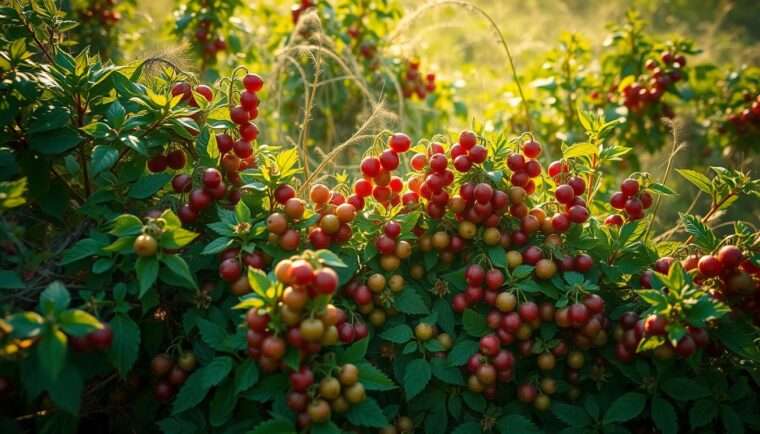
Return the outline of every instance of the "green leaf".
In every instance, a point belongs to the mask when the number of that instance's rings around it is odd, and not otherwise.
[[[217,427],[225,424],[231,417],[236,405],[236,397],[233,391],[235,385],[233,379],[229,378],[217,388],[217,389],[209,407],[209,420],[212,426]]]
[[[448,365],[445,360],[439,358],[435,358],[431,360],[432,375],[445,383],[463,386],[465,383],[463,376],[458,367]]]
[[[738,320],[733,322],[727,321],[721,322],[719,327],[715,330],[719,339],[728,349],[741,357],[752,360],[760,360],[760,353],[755,342],[757,335],[757,331],[749,324],[743,320]]]
[[[263,377],[262,379],[243,395],[244,398],[250,400],[258,402],[266,402],[274,399],[279,395],[285,393],[290,386],[288,376],[284,374],[271,374]]]
[[[248,271],[247,273],[249,284],[254,292],[264,299],[270,299],[269,293],[268,291],[272,284],[266,274],[260,270],[248,266]]]
[[[585,143],[578,143],[571,146],[564,150],[563,154],[563,158],[567,159],[580,157],[591,156],[599,153],[599,146],[591,143],[583,142]]]
[[[7,322],[11,326],[13,336],[19,338],[26,339],[38,337],[41,333],[45,321],[43,317],[37,313],[32,311],[26,311],[14,314],[8,318]]]
[[[407,400],[411,400],[415,396],[421,392],[429,382],[431,375],[431,368],[429,362],[423,359],[415,359],[408,364],[405,371],[403,382]]]
[[[111,168],[115,164],[118,159],[119,154],[117,150],[111,147],[103,145],[97,145],[92,149],[91,166],[91,176],[94,176],[103,171]]]
[[[380,369],[369,363],[357,363],[356,365],[359,371],[359,380],[366,390],[370,390],[386,391],[396,389],[396,386],[390,378],[382,371]]]
[[[180,390],[174,402],[172,410],[172,414],[176,415],[195,406],[204,399],[210,388],[218,384],[227,377],[233,366],[233,362],[231,358],[227,357],[217,357],[207,365],[197,370],[191,374]]]
[[[168,183],[171,178],[171,175],[166,173],[145,175],[132,185],[128,192],[128,196],[135,199],[146,199],[151,197],[164,187]]]
[[[381,338],[395,343],[400,344],[404,343],[412,339],[414,335],[411,328],[405,324],[399,324],[384,331],[380,335]]]
[[[235,215],[238,223],[245,222],[249,222],[251,219],[251,214],[249,209],[242,200],[235,206]]]
[[[212,348],[219,351],[229,351],[229,348],[225,345],[225,341],[229,335],[225,329],[217,324],[201,318],[196,321],[198,327],[203,341]]]
[[[188,265],[181,256],[172,254],[161,255],[161,261],[175,274],[181,278],[187,288],[194,289],[198,289],[198,286],[190,270]]]
[[[25,285],[16,272],[9,270],[0,270],[0,289],[24,289]]]
[[[97,255],[102,252],[102,248],[106,246],[106,244],[98,240],[89,238],[80,240],[64,253],[61,262],[61,266],[75,261]]]
[[[47,315],[58,315],[68,307],[71,301],[70,294],[60,281],[55,281],[47,286],[47,288],[40,294],[40,306],[43,312]]]
[[[584,409],[578,406],[561,403],[553,403],[550,410],[563,422],[568,426],[579,427],[584,427],[592,422],[592,420]]]
[[[82,394],[84,387],[84,382],[77,368],[71,364],[67,364],[53,382],[52,380],[48,389],[50,397],[54,404],[68,413],[74,415],[78,416],[80,410]]]
[[[102,327],[99,320],[87,312],[77,309],[70,309],[63,311],[59,317],[59,325],[67,335],[81,336],[85,335]]]
[[[462,320],[464,330],[471,336],[479,338],[491,332],[490,328],[487,325],[485,316],[470,309],[464,309]]]
[[[260,373],[258,366],[252,359],[247,358],[236,368],[235,379],[235,386],[234,393],[238,394],[247,390],[258,381]]]
[[[232,239],[225,237],[221,237],[215,239],[206,245],[201,253],[203,255],[216,254],[221,252],[226,249],[232,244]]]
[[[718,413],[718,409],[717,402],[710,399],[703,399],[696,402],[689,412],[689,418],[692,431],[698,428],[706,425],[716,418]]]
[[[720,406],[720,419],[722,423],[725,428],[727,433],[734,434],[744,434],[744,426],[742,421],[740,417],[736,412],[731,406],[724,404]]]
[[[660,183],[652,183],[647,186],[646,190],[660,195],[667,196],[675,195],[677,193],[665,185]]]
[[[108,234],[110,234],[120,238],[125,237],[129,237],[138,235],[141,233],[143,225],[141,220],[136,216],[129,214],[123,214],[113,219],[112,227]]]
[[[65,361],[67,349],[67,338],[65,334],[56,328],[49,328],[43,335],[41,340],[37,345],[40,363],[42,367],[52,378],[56,378],[61,371]]]
[[[687,233],[694,238],[693,243],[707,251],[712,251],[718,246],[719,241],[710,228],[700,221],[700,219],[694,216],[682,213],[678,213]]]
[[[180,227],[177,227],[168,232],[164,232],[160,238],[160,245],[165,248],[174,249],[178,249],[186,246],[192,242],[199,234]]]
[[[471,340],[464,340],[454,344],[454,345],[448,355],[447,362],[450,366],[460,366],[466,363],[469,358],[479,350],[479,343]]]
[[[133,320],[128,315],[119,313],[110,320],[109,325],[113,332],[113,341],[107,350],[108,358],[122,377],[126,377],[127,373],[131,370],[138,356],[141,339],[141,330]]]
[[[394,296],[394,301],[393,306],[399,311],[403,313],[414,315],[428,314],[429,311],[420,295],[412,287],[407,287],[403,290]]]
[[[629,392],[619,397],[615,400],[607,411],[604,417],[604,423],[625,422],[633,419],[639,415],[644,408],[646,401],[646,396],[642,394],[633,392]]]
[[[712,184],[711,180],[704,175],[698,172],[692,170],[684,169],[675,169],[678,173],[701,190],[706,193],[710,195],[712,192]]]
[[[158,276],[159,263],[156,256],[149,257],[137,257],[135,269],[139,283],[139,298],[142,298],[153,285]]]
[[[510,415],[506,415],[500,418],[497,422],[497,428],[501,434],[537,434],[541,433],[537,426],[527,417],[517,414],[512,414]]]
[[[280,419],[274,419],[265,421],[256,426],[253,430],[250,431],[246,434],[297,434],[295,428],[290,422]]]
[[[351,344],[343,353],[340,357],[339,362],[340,364],[351,363],[355,364],[362,360],[365,356],[368,348],[369,340],[369,336],[362,339]]]
[[[658,396],[652,400],[651,411],[652,419],[657,427],[661,430],[663,434],[678,434],[678,417],[675,410],[669,401]]]
[[[342,434],[342,432],[335,423],[328,419],[327,421],[319,424],[313,424],[310,428],[310,434]]]
[[[461,424],[455,429],[450,434],[478,434],[482,433],[480,425],[476,422],[471,421],[467,422]]]
[[[387,426],[388,422],[380,407],[373,398],[367,397],[365,400],[358,404],[352,405],[350,409],[345,413],[346,418],[354,425],[378,428],[382,428]]]
[[[72,128],[67,126],[58,129],[31,135],[29,141],[29,145],[31,149],[46,155],[53,155],[63,153],[75,147],[82,141],[82,137]]]

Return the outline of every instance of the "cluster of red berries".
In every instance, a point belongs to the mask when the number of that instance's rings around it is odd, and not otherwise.
[[[153,173],[160,173],[165,171],[169,168],[175,170],[179,170],[184,168],[187,162],[187,157],[181,149],[175,149],[163,154],[155,155],[148,160],[147,165],[148,170]]]
[[[760,129],[760,94],[754,97],[748,91],[744,96],[745,101],[744,105],[737,108],[732,112],[727,115],[726,122],[719,126],[719,132],[722,134],[728,133],[730,127],[739,134],[757,133]]]
[[[353,323],[349,322],[346,314],[344,310],[337,308],[338,318],[336,325],[338,329],[339,336],[339,340],[344,343],[348,344],[362,339],[368,335],[369,331],[366,323],[357,320]],[[347,289],[349,285],[344,286],[344,294],[348,294]]]
[[[101,323],[102,327],[85,335],[79,336],[68,336],[68,341],[72,349],[82,352],[90,352],[94,350],[102,350],[108,348],[111,344],[113,340],[113,331],[107,323]]]
[[[159,354],[153,357],[150,365],[152,373],[159,378],[154,385],[153,389],[154,397],[160,401],[165,401],[174,397],[177,391],[185,382],[190,374],[197,368],[198,364],[197,358],[193,352],[189,351],[184,351],[175,364],[170,356],[166,354]]]
[[[348,298],[354,300],[358,307],[358,311],[363,315],[367,315],[370,322],[377,327],[385,323],[388,316],[394,316],[399,313],[392,305],[393,299],[393,295],[403,291],[405,282],[403,277],[398,274],[394,274],[387,278],[381,274],[375,273],[368,277],[366,284],[361,284],[355,281],[350,283],[343,288],[343,294]]]
[[[363,207],[364,203],[363,199],[356,195],[351,195],[347,200],[343,194],[331,190],[323,184],[314,184],[310,190],[309,198],[315,206],[315,210],[320,216],[319,220],[310,231],[308,237],[313,247],[317,249],[327,249],[333,241],[339,243],[345,243],[351,239],[352,231],[350,224],[356,218],[356,205]]]
[[[198,85],[193,88],[189,83],[183,82],[178,82],[173,85],[170,92],[173,97],[179,96],[181,95],[180,101],[184,102],[193,107],[198,107],[198,103],[193,94],[193,92],[200,94],[209,102],[211,102],[213,98],[213,91],[209,86],[203,85]]]
[[[661,54],[660,62],[654,59],[648,59],[644,66],[650,74],[643,77],[645,83],[634,82],[623,88],[621,94],[623,104],[635,113],[640,112],[659,103],[667,88],[683,79],[682,68],[687,64],[684,55],[675,55],[666,51]],[[672,119],[675,115],[671,107],[664,103],[660,106],[662,115]]]
[[[311,8],[316,6],[316,2],[313,0],[300,0],[299,2],[292,5],[291,8],[291,16],[293,24],[297,24],[302,13]]]
[[[505,280],[505,276],[501,270],[495,268],[486,272],[479,264],[471,264],[465,271],[465,278],[468,286],[464,292],[455,294],[452,300],[452,307],[455,312],[462,313],[466,308],[471,307],[482,300],[489,305],[494,305],[501,292],[501,288]],[[515,297],[510,293],[504,293],[508,295],[501,297]]]
[[[670,322],[668,318],[658,315],[650,315],[646,318],[641,320],[635,312],[624,312],[619,319],[619,326],[615,331],[615,336],[617,340],[614,351],[615,357],[622,362],[627,363],[632,361],[642,340],[649,336],[665,336],[667,332],[667,327]],[[664,360],[670,359],[675,355],[686,358],[690,357],[698,349],[710,345],[709,335],[706,329],[688,325],[686,334],[673,346],[668,339],[661,345],[652,350],[652,355],[659,359]]]
[[[215,59],[218,52],[223,51],[228,47],[224,39],[221,35],[216,33],[212,27],[214,23],[209,19],[201,19],[195,33],[195,40],[200,44],[204,57],[211,60]]]
[[[607,217],[604,223],[611,226],[618,226],[623,224],[625,220],[632,221],[643,219],[645,215],[644,210],[650,208],[653,202],[652,196],[647,192],[642,190],[640,183],[636,179],[627,178],[621,183],[619,192],[614,192],[610,199],[610,203],[613,208],[625,211],[626,218],[619,214],[614,214]]]
[[[272,258],[260,251],[246,252],[237,247],[231,247],[220,252],[219,276],[230,285],[233,295],[240,296],[250,293],[251,289],[248,279],[247,273],[242,272],[248,267],[263,270],[271,263]]]
[[[256,125],[251,120],[257,119],[260,100],[257,94],[263,87],[263,81],[261,77],[256,74],[249,73],[243,77],[242,82],[245,90],[240,93],[239,104],[230,108],[230,120],[237,125],[240,139],[230,145],[229,141],[222,144],[217,142],[220,153],[225,154],[233,150],[236,156],[243,159],[253,156],[253,149],[251,142],[256,141],[258,137],[259,131]]]
[[[81,12],[81,16],[85,21],[92,20],[96,20],[101,25],[115,25],[120,21],[121,17],[120,12],[114,10],[114,6],[116,5],[116,0],[94,0],[89,6],[89,7]]]
[[[400,79],[403,97],[410,100],[415,95],[420,99],[424,99],[429,93],[433,93],[436,89],[435,78],[435,73],[422,74],[419,69],[420,64],[418,60],[411,60],[406,65],[406,69],[402,71]]]
[[[535,159],[541,154],[542,150],[540,144],[531,139],[523,144],[519,152],[513,153],[507,157],[507,167],[513,172],[510,178],[510,182],[513,186],[523,188],[528,196],[535,191],[536,186],[533,178],[540,177],[542,170],[541,164]]]
[[[339,340],[337,324],[339,319],[338,309],[332,304],[324,304],[325,298],[329,301],[338,286],[338,276],[332,269],[324,267],[305,257],[294,257],[277,263],[274,271],[278,281],[289,286],[284,289],[276,305],[262,309],[252,308],[247,314],[247,322],[249,329],[247,336],[249,356],[257,360],[262,370],[268,374],[283,368],[283,358],[289,348],[297,349],[301,358],[319,352],[323,345],[333,345]]]
[[[513,378],[513,367],[515,363],[515,357],[513,353],[507,350],[501,349],[499,339],[493,335],[486,335],[481,338],[479,344],[479,351],[471,356],[468,360],[465,369],[470,374],[467,380],[467,386],[470,391],[476,393],[482,393],[488,400],[497,398],[498,391],[496,387],[496,383],[509,383]]]
[[[395,133],[388,140],[388,149],[384,150],[378,157],[370,156],[364,158],[359,165],[363,178],[356,181],[353,187],[357,199],[352,199],[357,210],[361,210],[364,204],[363,199],[372,196],[375,200],[386,208],[397,205],[401,200],[399,195],[403,189],[403,181],[398,177],[390,174],[400,166],[400,156],[411,148],[411,139],[404,133]],[[362,199],[361,203],[358,203],[358,199]]]
[[[292,223],[298,221],[303,217],[305,210],[305,202],[296,196],[295,190],[290,185],[284,184],[278,186],[273,193],[274,202],[283,206],[282,213],[278,212],[271,213],[266,222],[269,233],[268,242],[287,251],[292,251],[297,249],[301,241],[299,231],[292,226]]]
[[[221,172],[214,168],[207,168],[201,175],[202,188],[192,190],[192,178],[186,174],[176,174],[172,180],[172,187],[175,192],[180,194],[189,193],[188,198],[188,202],[179,206],[177,213],[180,220],[186,224],[191,224],[197,221],[201,212],[208,208],[212,202],[227,199],[230,203],[234,205],[238,203],[242,196],[241,190],[236,188],[230,188],[223,182],[223,178]]]
[[[348,411],[351,407],[364,401],[366,397],[366,391],[363,385],[359,380],[359,370],[354,364],[344,364],[339,367],[335,366],[336,375],[326,375],[317,384],[313,371],[308,367],[304,366],[298,371],[291,372],[289,376],[291,388],[286,397],[286,402],[291,411],[298,413],[297,425],[300,430],[306,429],[312,425],[322,423],[330,419],[332,412],[341,413]]]
[[[383,233],[375,241],[375,246],[380,254],[380,264],[382,269],[386,271],[394,271],[399,268],[402,260],[408,258],[412,252],[412,247],[406,240],[397,240],[401,233],[401,226],[396,220],[390,220],[383,226]]]

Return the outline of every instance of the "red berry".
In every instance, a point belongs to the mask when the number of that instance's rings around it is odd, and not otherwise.
[[[624,224],[624,220],[622,216],[619,214],[612,214],[605,219],[605,225],[610,226],[620,226]]]
[[[430,156],[429,163],[431,169],[435,172],[440,173],[444,173],[448,166],[448,160],[444,154],[439,154],[437,153]]]
[[[227,134],[217,134],[216,137],[217,147],[220,153],[224,154],[232,150],[234,142],[233,138]]]
[[[416,154],[412,157],[411,161],[411,165],[414,170],[418,171],[422,171],[427,163],[427,157],[423,154]]]
[[[243,91],[240,96],[240,104],[245,110],[249,112],[254,109],[258,108],[260,101],[259,97],[255,93],[248,91]]]
[[[177,193],[188,193],[192,188],[192,181],[190,176],[186,174],[178,174],[173,177],[172,182],[171,181],[173,190]]]
[[[389,170],[387,171],[392,171],[399,167],[400,161],[398,155],[394,152],[389,149],[382,152],[379,158],[379,160],[384,169]]]
[[[512,153],[507,159],[507,164],[508,168],[514,172],[521,171],[524,167],[526,161],[523,155],[518,153]]]
[[[465,274],[466,281],[472,286],[476,286],[480,285],[483,281],[485,277],[485,273],[482,267],[476,264],[472,264],[466,269]]]
[[[580,254],[575,257],[573,261],[573,265],[576,271],[583,273],[588,272],[593,266],[593,260],[590,255],[583,253],[585,254]]]
[[[456,170],[463,173],[469,171],[473,164],[473,162],[468,155],[461,155],[456,158],[454,162],[454,166]]]
[[[569,208],[568,213],[569,219],[574,223],[581,224],[587,221],[589,217],[589,212],[587,208],[583,206],[577,205]]]
[[[523,154],[527,157],[531,159],[535,159],[540,155],[542,150],[540,144],[534,141],[535,140],[530,140],[523,145],[522,150]]]
[[[254,123],[250,122],[240,126],[239,131],[240,131],[241,139],[249,142],[256,141],[258,137],[259,131],[257,127]]]
[[[531,322],[539,318],[539,309],[537,304],[531,301],[522,303],[518,307],[518,313],[520,317],[523,322]]]
[[[648,193],[646,192],[642,192],[639,197],[642,202],[643,206],[643,209],[647,209],[651,207],[653,200],[652,196]]]
[[[191,224],[195,222],[198,218],[197,212],[192,209],[188,204],[183,204],[178,208],[177,213],[178,217],[183,223],[187,224]]]
[[[573,323],[578,325],[582,325],[588,322],[589,318],[589,310],[585,304],[576,303],[571,305],[568,311],[568,319]]]
[[[714,256],[708,255],[701,257],[698,263],[698,267],[700,274],[704,277],[709,278],[717,276],[722,272],[723,266],[719,259]]]
[[[89,334],[87,338],[94,347],[98,349],[105,349],[110,346],[113,339],[113,331],[108,324],[103,324],[103,328],[94,331]]]
[[[283,184],[277,187],[274,191],[274,195],[275,201],[281,204],[285,204],[288,200],[295,197],[296,193],[294,189],[289,185]]]
[[[559,185],[555,191],[555,196],[557,201],[563,204],[567,204],[571,202],[574,198],[575,194],[572,187],[566,184],[561,184],[563,185]]]
[[[372,178],[380,174],[381,170],[381,163],[379,159],[374,157],[365,157],[360,164],[360,168],[363,175],[367,177]]]
[[[242,125],[248,123],[250,119],[249,111],[239,105],[230,109],[230,118],[232,122],[238,125]]]
[[[474,147],[477,143],[477,137],[475,133],[471,131],[467,130],[460,133],[459,140],[459,144],[464,148],[468,150]]]
[[[560,213],[556,213],[553,215],[551,220],[553,228],[559,232],[563,232],[569,228],[571,222],[567,213],[562,212]]]
[[[636,180],[628,178],[624,180],[621,184],[621,191],[624,195],[629,197],[637,194],[639,190],[639,184]]]
[[[481,338],[479,345],[480,351],[483,355],[490,356],[494,356],[498,353],[500,348],[500,344],[499,340],[496,336],[492,335],[486,335]]]
[[[488,153],[487,149],[480,145],[476,145],[471,148],[469,152],[469,156],[473,163],[478,164],[482,163],[486,160]]]
[[[621,210],[625,207],[626,201],[626,196],[621,192],[615,192],[611,197],[610,199],[610,203],[613,208]]]
[[[411,143],[411,139],[406,134],[402,133],[394,133],[390,138],[388,142],[389,148],[398,153],[403,153],[410,149]]]
[[[242,82],[247,91],[252,92],[257,92],[261,90],[264,83],[262,78],[258,74],[249,73],[243,78]]]
[[[182,169],[185,165],[187,161],[186,157],[183,151],[178,149],[175,149],[167,154],[166,157],[167,165],[171,168],[177,170]]]
[[[163,155],[157,155],[148,160],[147,166],[149,171],[155,173],[163,172],[167,169],[168,165],[167,158]]]
[[[219,267],[219,274],[222,279],[228,282],[233,282],[238,279],[241,275],[242,271],[242,267],[240,263],[235,259],[232,258],[222,261]]]
[[[234,152],[239,158],[244,159],[253,156],[253,148],[250,142],[243,139],[239,139],[233,144],[233,148]]]
[[[567,184],[571,186],[575,194],[575,196],[579,196],[583,194],[586,190],[586,184],[584,179],[578,176],[574,176],[567,181]]]
[[[207,168],[202,175],[202,183],[207,187],[211,188],[215,188],[219,186],[222,180],[221,173],[217,170],[213,168]]]
[[[201,94],[206,100],[210,102],[213,98],[213,93],[212,89],[208,86],[204,85],[199,85],[195,88],[195,92]]]
[[[196,190],[190,193],[189,200],[189,205],[192,210],[198,213],[208,207],[212,199],[210,194],[204,190]]]
[[[490,202],[493,195],[493,188],[488,184],[484,183],[480,183],[475,186],[474,192],[474,196],[477,202],[484,204]]]
[[[633,197],[626,200],[624,208],[626,213],[630,216],[638,216],[642,213],[643,209],[643,204],[641,200],[635,197]]]
[[[531,178],[535,178],[540,176],[542,169],[540,163],[536,160],[530,160],[526,162],[523,171]]]
[[[744,259],[744,255],[741,249],[733,245],[726,245],[721,248],[718,252],[717,258],[721,263],[724,268],[735,268],[739,266]]]

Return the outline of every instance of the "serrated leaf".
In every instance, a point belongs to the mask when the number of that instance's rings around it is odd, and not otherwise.
[[[658,396],[652,400],[651,411],[652,419],[657,427],[665,434],[677,434],[678,430],[678,417],[675,410],[670,402]]]
[[[196,321],[199,330],[203,341],[212,348],[221,351],[229,351],[229,348],[225,345],[225,341],[229,335],[225,329],[217,324],[201,318]]]
[[[531,420],[524,416],[517,414],[512,414],[501,417],[497,422],[497,428],[501,434],[538,434],[542,432]]]
[[[728,405],[724,404],[720,406],[720,419],[727,433],[734,434],[744,434],[744,425],[740,417],[732,407]]]
[[[487,325],[485,316],[470,309],[464,309],[462,320],[464,330],[471,336],[480,338],[491,331]]]
[[[607,411],[604,417],[604,423],[622,422],[626,422],[633,419],[639,415],[644,408],[646,401],[646,396],[642,394],[633,392],[629,392],[619,397],[615,400]]]
[[[385,340],[400,344],[405,343],[412,339],[414,335],[411,328],[405,324],[399,324],[386,330],[381,333],[380,337]]]
[[[684,169],[675,169],[678,173],[705,193],[710,194],[712,193],[712,184],[711,180],[704,175],[698,172],[692,170]]]
[[[166,185],[171,178],[171,174],[162,173],[158,174],[145,175],[132,185],[128,192],[129,197],[137,199],[146,199],[154,195]]]
[[[694,244],[702,248],[707,251],[714,251],[720,242],[710,228],[700,221],[700,219],[694,216],[682,213],[679,214],[680,219],[684,226],[685,231],[694,238]]]
[[[689,413],[689,418],[692,431],[709,423],[714,420],[718,413],[718,407],[715,401],[708,399],[702,399],[704,400],[697,401],[691,409]]]
[[[465,383],[463,376],[458,367],[448,365],[445,360],[439,358],[435,358],[430,361],[433,376],[446,383],[463,386]]]
[[[174,274],[181,278],[181,281],[185,287],[192,289],[198,289],[198,286],[190,270],[188,265],[181,256],[172,254],[166,254],[161,256],[161,262],[165,264]]]
[[[410,287],[407,287],[399,293],[394,296],[394,301],[393,306],[399,311],[403,313],[414,315],[428,314],[429,311],[422,298],[415,290]]]
[[[357,363],[356,365],[359,371],[359,380],[366,390],[373,390],[384,391],[396,389],[396,386],[390,378],[382,371],[370,363]]]
[[[404,375],[403,384],[407,400],[411,400],[425,388],[429,381],[431,376],[431,368],[429,362],[423,359],[414,359],[407,366]]]
[[[340,364],[349,363],[357,363],[362,360],[365,356],[368,348],[369,340],[369,336],[362,339],[353,343],[344,351],[339,360]]]
[[[354,425],[378,428],[382,428],[387,426],[388,422],[380,407],[373,398],[368,397],[360,403],[352,405],[350,409],[345,414],[346,418]]]
[[[660,195],[667,196],[675,195],[677,193],[665,185],[660,183],[652,183],[647,186],[646,190]]]
[[[551,406],[551,410],[557,417],[559,419],[567,425],[575,427],[584,427],[590,423],[591,419],[584,409],[578,406],[570,405],[562,403],[556,403]]]
[[[204,399],[210,388],[218,384],[227,377],[233,365],[232,359],[228,357],[217,357],[204,367],[200,368],[190,375],[181,388],[174,402],[172,410],[172,414],[176,415],[195,406]]]
[[[450,366],[459,366],[465,364],[468,358],[477,352],[479,348],[478,342],[467,340],[465,340],[455,343],[448,355],[447,362]]]
[[[590,156],[598,154],[599,150],[599,146],[587,142],[574,144],[565,149],[563,153],[563,158],[567,159]]]
[[[132,368],[138,356],[141,339],[141,333],[140,329],[134,321],[126,314],[116,314],[109,323],[109,327],[113,330],[113,340],[107,351],[109,359],[122,377],[125,377]]]
[[[738,320],[733,322],[723,321],[715,331],[719,339],[728,349],[741,357],[752,360],[760,360],[760,353],[755,342],[757,335],[757,330],[743,320]]]

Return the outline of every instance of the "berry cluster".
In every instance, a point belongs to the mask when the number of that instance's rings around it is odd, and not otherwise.
[[[687,257],[683,262],[684,269],[688,271],[696,269],[695,283],[708,284],[714,289],[713,296],[738,308],[753,316],[754,322],[760,325],[760,290],[760,269],[745,254],[739,247],[732,245],[727,245],[719,249],[716,255],[692,256]]]
[[[400,79],[403,97],[410,100],[415,95],[420,99],[424,99],[429,93],[433,93],[436,89],[435,78],[435,73],[430,73],[424,74],[419,71],[420,64],[418,60],[411,60],[406,65],[406,69],[402,71]]]
[[[101,323],[102,327],[85,335],[77,336],[68,336],[68,341],[72,349],[82,352],[90,352],[94,350],[103,350],[109,347],[113,340],[113,331],[107,323]]]
[[[375,241],[375,246],[380,254],[380,265],[383,270],[388,271],[394,271],[398,269],[402,260],[407,258],[411,255],[412,249],[411,245],[406,240],[397,240],[401,233],[401,226],[397,221],[391,220],[384,225],[383,232]]]
[[[194,353],[190,351],[185,351],[180,356],[175,364],[170,356],[166,354],[159,354],[153,357],[150,366],[152,372],[158,379],[154,385],[153,389],[154,397],[160,401],[165,401],[174,397],[178,389],[184,384],[188,377],[198,366],[198,360]]]
[[[542,150],[540,144],[531,139],[523,144],[519,152],[513,153],[507,157],[507,167],[513,172],[510,178],[510,182],[513,186],[523,188],[528,196],[535,191],[536,186],[533,179],[541,175],[542,169],[541,164],[535,159],[541,154]]]
[[[368,335],[369,331],[367,325],[363,322],[358,320],[353,323],[349,322],[345,311],[341,309],[337,309],[338,313],[338,321],[336,325],[338,328],[339,338],[341,342],[348,344],[362,339]],[[350,285],[344,286],[344,294],[348,294],[348,290],[346,288]]]
[[[147,165],[148,170],[153,173],[160,173],[166,171],[168,167],[174,170],[179,170],[184,168],[187,162],[187,158],[184,152],[180,149],[175,149],[163,154],[155,155],[148,160]]]
[[[175,192],[179,194],[184,194],[189,192],[188,198],[188,202],[179,206],[177,213],[180,220],[187,225],[197,221],[201,212],[208,208],[212,202],[226,199],[233,205],[240,201],[242,194],[241,190],[234,188],[228,188],[227,184],[223,182],[223,177],[219,170],[212,168],[206,168],[201,175],[201,181],[202,187],[192,190],[193,186],[193,180],[188,174],[177,174],[172,180],[172,187]]]
[[[267,228],[269,232],[268,241],[270,244],[278,246],[284,250],[289,251],[297,250],[301,240],[298,230],[292,227],[292,223],[296,222],[303,217],[306,207],[304,201],[295,197],[297,192],[289,185],[284,184],[277,187],[274,192],[274,199],[276,203],[283,206],[282,213],[276,212],[270,214],[266,221]]]
[[[306,429],[313,424],[323,423],[329,420],[332,412],[341,413],[348,411],[351,407],[364,401],[366,397],[366,392],[364,386],[359,380],[359,370],[355,365],[348,363],[330,370],[338,372],[333,375],[328,374],[316,382],[314,373],[309,367],[303,366],[297,371],[291,372],[289,376],[291,388],[286,397],[287,406],[294,412],[298,413],[297,425],[300,430]]]
[[[274,272],[279,282],[288,285],[278,297],[277,304],[258,309],[253,307],[247,314],[247,322],[249,329],[247,336],[248,346],[248,354],[257,361],[264,372],[271,373],[283,368],[283,358],[289,348],[296,349],[301,358],[319,352],[323,345],[332,345],[338,341],[339,336],[337,325],[339,318],[338,309],[329,302],[338,285],[338,276],[334,271],[306,257],[294,257],[277,263]]]
[[[634,221],[644,218],[644,210],[650,208],[653,202],[652,196],[647,192],[642,189],[640,183],[636,179],[627,178],[621,183],[619,192],[614,192],[610,199],[610,204],[616,209],[624,211],[628,221]],[[607,217],[604,224],[618,226],[624,224],[625,218],[619,214],[614,214]]]
[[[682,55],[675,55],[666,51],[661,54],[659,63],[656,59],[648,59],[644,65],[649,74],[643,76],[644,83],[634,82],[625,86],[622,90],[620,95],[624,106],[635,113],[641,112],[658,104],[669,86],[683,80],[683,74],[681,70],[686,64],[686,58]],[[668,104],[662,103],[661,108],[662,115],[669,118],[676,116]]]
[[[308,237],[314,249],[327,249],[333,241],[339,243],[345,243],[351,239],[352,231],[350,224],[356,218],[356,208],[355,204],[363,206],[363,199],[355,195],[351,195],[348,202],[343,194],[331,190],[323,184],[314,184],[310,191],[309,198],[315,206],[315,210],[320,216],[319,220],[310,231]]]
[[[391,172],[397,169],[400,165],[399,155],[409,150],[411,146],[411,139],[403,133],[395,133],[388,140],[388,147],[378,157],[370,156],[364,158],[359,165],[363,178],[356,181],[354,185],[354,191],[357,198],[353,201],[362,205],[356,209],[360,211],[363,207],[363,200],[359,203],[357,199],[363,199],[372,196],[378,202],[386,208],[397,205],[401,200],[399,195],[403,189],[403,182],[398,176],[392,176]]]
[[[259,75],[250,73],[244,76],[242,80],[242,84],[246,90],[240,93],[239,101],[239,105],[231,107],[229,113],[231,121],[237,125],[240,138],[230,146],[228,141],[222,144],[217,142],[220,153],[225,154],[233,150],[236,156],[242,159],[250,158],[253,154],[253,149],[251,142],[256,141],[258,137],[259,131],[256,125],[251,120],[257,119],[259,110],[260,99],[257,94],[263,87],[263,80]]]
[[[204,57],[208,61],[214,61],[218,52],[223,51],[228,47],[222,35],[218,33],[218,31],[214,29],[214,22],[209,19],[201,19],[195,32],[195,39],[200,46]]]
[[[343,288],[343,294],[348,298],[353,300],[357,305],[360,313],[368,316],[369,321],[375,326],[379,326],[383,324],[388,316],[394,316],[399,312],[392,307],[393,295],[403,291],[405,282],[403,277],[399,274],[394,274],[387,278],[382,274],[376,273],[369,276],[365,285],[358,282],[351,282]]]
[[[492,335],[486,335],[481,338],[479,344],[479,351],[468,358],[465,370],[470,374],[467,380],[467,387],[472,392],[481,393],[488,399],[495,399],[498,393],[495,383],[509,383],[513,378],[513,367],[515,363],[515,357],[513,353],[507,350],[501,349],[500,342],[496,336]]]
[[[96,20],[101,26],[116,25],[121,19],[121,13],[115,10],[116,0],[94,0],[87,9],[83,10],[80,14],[84,21],[89,21]]]
[[[745,97],[745,105],[735,108],[733,112],[729,113],[726,118],[726,122],[719,126],[719,132],[722,134],[728,133],[730,127],[737,133],[741,135],[752,133],[757,133],[760,129],[760,94],[753,98],[752,94],[746,92]]]
[[[246,252],[237,247],[231,247],[222,251],[219,256],[221,261],[218,269],[220,277],[229,284],[233,294],[240,296],[250,293],[251,289],[248,279],[247,274],[242,272],[249,267],[256,269],[263,270],[271,263],[272,258],[260,251]]]

